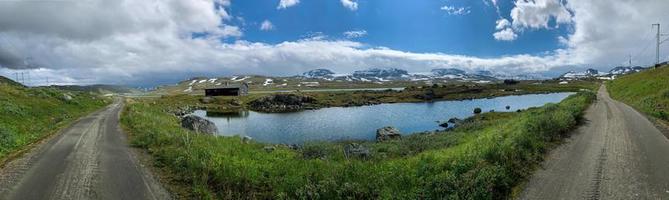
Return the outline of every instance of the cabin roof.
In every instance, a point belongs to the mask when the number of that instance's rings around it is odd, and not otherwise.
[[[241,88],[244,84],[236,83],[235,84],[231,84],[218,86],[214,87],[207,88],[204,90],[211,89],[237,89]]]

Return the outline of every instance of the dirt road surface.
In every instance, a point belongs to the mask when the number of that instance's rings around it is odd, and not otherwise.
[[[561,146],[551,152],[542,166],[530,179],[519,198],[526,199],[669,199],[669,140],[645,117],[629,106],[610,98],[604,85],[598,90],[598,101],[585,112],[586,123],[581,127]]]
[[[9,163],[6,167],[0,170],[0,199],[15,199],[19,200],[46,199],[62,200],[69,199],[169,199],[169,195],[157,182],[146,169],[139,164],[135,152],[129,148],[125,135],[119,127],[119,116],[123,101],[117,99],[115,103],[102,110],[81,119],[62,131],[56,136],[46,141],[22,157]]]

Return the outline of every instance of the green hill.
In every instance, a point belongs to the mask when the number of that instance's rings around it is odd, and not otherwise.
[[[650,69],[638,73],[622,76],[608,83],[607,87],[611,96],[616,99],[626,103],[645,113],[663,120],[669,121],[669,66],[665,65],[656,69]]]
[[[91,95],[85,92],[65,91],[53,88],[29,88],[4,77],[0,76],[0,166],[8,156],[24,147],[45,137],[82,116],[106,105],[109,101],[105,99]]]
[[[84,86],[76,85],[51,86],[49,87],[55,87],[59,89],[73,91],[88,92],[92,92],[100,94],[119,93],[137,93],[142,92],[136,89],[124,86],[116,85],[109,85],[98,84],[94,85],[88,85]]]

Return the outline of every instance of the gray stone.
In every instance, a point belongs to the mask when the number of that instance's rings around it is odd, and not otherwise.
[[[393,127],[389,126],[388,127],[384,127],[379,129],[377,129],[376,135],[376,139],[378,142],[395,139],[401,139],[401,134],[399,130]]]
[[[192,115],[187,115],[181,119],[181,125],[182,127],[196,132],[199,133],[214,134],[218,132],[218,130],[214,123],[208,120],[198,116]]]
[[[247,144],[251,142],[253,139],[252,137],[248,136],[243,136],[241,139],[243,143],[247,143]]]
[[[275,150],[275,147],[273,146],[266,146],[263,148],[266,152],[270,153],[268,152],[271,152]]]
[[[354,143],[350,143],[352,144],[347,144],[344,148],[345,157],[348,159],[349,158],[367,158],[371,156],[370,149],[360,144]]]

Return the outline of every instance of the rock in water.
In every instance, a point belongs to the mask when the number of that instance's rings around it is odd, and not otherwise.
[[[218,132],[217,128],[214,123],[208,120],[198,116],[192,115],[187,115],[181,119],[181,126],[184,128],[200,133],[214,134]]]
[[[401,139],[401,134],[399,130],[393,127],[387,126],[389,127],[385,127],[378,129],[377,128],[376,137],[377,142],[378,142],[395,139]]]
[[[355,143],[350,143],[352,144],[349,144],[344,147],[345,157],[347,158],[351,158],[355,157],[360,158],[367,158],[371,155],[370,152],[369,148],[363,146],[363,145]]]

